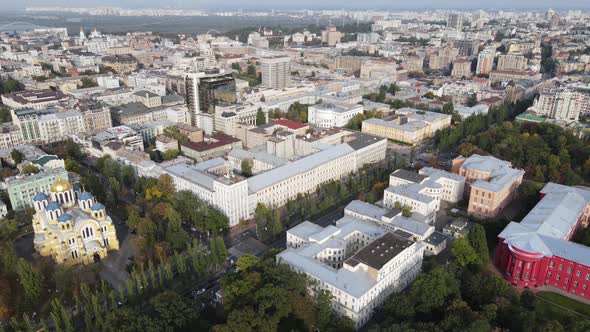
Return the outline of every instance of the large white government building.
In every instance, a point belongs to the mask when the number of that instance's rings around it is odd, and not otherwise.
[[[229,218],[230,227],[238,225],[240,221],[250,219],[253,215],[258,203],[276,207],[281,206],[298,195],[314,192],[319,185],[334,180],[339,180],[357,171],[365,165],[382,161],[386,159],[386,139],[358,133],[352,133],[345,137],[338,136],[335,144],[320,142],[313,143],[313,152],[302,157],[266,165],[267,169],[247,179],[235,174],[240,155],[248,155],[235,153],[230,161],[218,158],[194,165],[179,164],[165,168],[163,172],[172,176],[177,190],[190,190],[204,200],[217,207]]]
[[[278,263],[287,264],[293,271],[306,274],[313,282],[310,292],[326,290],[332,294],[332,308],[337,314],[347,316],[354,322],[357,329],[363,326],[371,317],[376,307],[382,304],[390,294],[401,291],[411,283],[420,272],[421,268],[425,245],[389,231],[375,223],[360,218],[364,214],[360,212],[354,216],[348,213],[333,225],[323,227],[306,221],[287,231],[287,249],[275,256]]]

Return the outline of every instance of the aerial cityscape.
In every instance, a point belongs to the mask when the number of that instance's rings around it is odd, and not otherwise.
[[[0,331],[211,331],[215,332],[296,331],[444,332],[467,331],[588,332],[590,321],[590,2],[580,0],[512,1],[417,0],[413,2],[325,0],[290,3],[259,1],[85,1],[79,4],[61,0],[12,2],[0,0],[0,209]]]

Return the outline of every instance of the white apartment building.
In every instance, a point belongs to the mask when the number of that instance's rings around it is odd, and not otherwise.
[[[290,77],[291,73],[290,70],[291,67],[290,62],[290,57],[286,56],[275,56],[273,57],[265,57],[261,58],[262,84],[263,86],[279,90],[289,86],[290,84]]]
[[[583,109],[584,104],[587,100],[583,93],[565,88],[556,88],[547,90],[541,91],[539,96],[535,99],[531,108],[537,115],[565,121],[577,121]]]
[[[0,149],[10,149],[23,144],[22,134],[19,127],[10,123],[4,123],[0,125]]]
[[[85,132],[85,120],[83,114],[79,111],[73,110],[58,112],[50,110],[32,110],[11,110],[12,121],[20,130],[23,143],[51,143],[65,140],[65,138],[71,135]]]
[[[336,226],[321,227],[306,221],[287,231],[287,249],[277,255],[276,259],[278,263],[286,264],[295,272],[304,273],[316,282],[309,292],[325,290],[332,294],[332,309],[339,315],[348,317],[354,322],[357,329],[361,328],[371,317],[375,308],[382,304],[389,295],[399,292],[408,286],[420,272],[425,245],[407,239],[396,234],[385,231],[380,227],[349,216],[345,216],[336,222]]]
[[[101,76],[96,78],[98,86],[101,87],[108,89],[115,89],[120,87],[119,79],[111,76]]]
[[[160,81],[160,78],[155,76],[149,76],[145,73],[138,73],[127,76],[127,85],[135,91],[140,91],[145,90],[156,94],[160,96],[166,95],[166,85]]]
[[[353,105],[344,104],[322,103],[323,104],[311,105],[308,109],[308,123],[316,126],[320,128],[324,128],[343,127],[347,125],[352,118],[358,114],[362,114],[364,110],[362,105],[355,104]]]
[[[50,143],[62,141],[70,135],[81,133],[85,131],[85,123],[84,118],[81,112],[76,110],[71,110],[69,111],[57,112],[43,115],[39,117],[38,124],[41,136],[41,140],[46,143]]]

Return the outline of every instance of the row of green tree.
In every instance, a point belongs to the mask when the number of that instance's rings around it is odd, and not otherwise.
[[[363,95],[363,99],[367,99],[373,102],[375,102],[384,103],[388,101],[387,96],[388,93],[394,95],[395,95],[396,92],[400,90],[396,83],[393,83],[388,86],[386,85],[381,85],[379,88],[378,92],[368,93],[370,94]]]
[[[376,118],[380,119],[383,118],[383,113],[382,111],[378,111],[373,109],[374,110],[366,110],[362,113],[355,115],[349,122],[346,126],[348,129],[360,131],[362,128],[362,122],[368,119],[372,118]]]
[[[268,114],[270,119],[279,119],[284,118],[304,123],[308,123],[308,112],[309,104],[303,104],[296,102],[290,105],[287,112],[282,111],[278,109],[270,110]]]
[[[441,151],[446,151],[456,147],[470,136],[475,135],[490,128],[491,126],[500,124],[506,121],[511,121],[518,115],[526,110],[532,102],[532,100],[520,101],[514,104],[490,107],[486,115],[478,114],[470,116],[463,121],[453,127],[450,127],[437,131],[434,138],[437,149]]]
[[[257,73],[256,66],[255,64],[248,64],[248,65],[245,71],[242,71],[241,67],[238,63],[234,63],[231,67],[238,72],[237,73],[236,77],[243,80],[248,81],[250,87],[254,87],[260,85],[262,82],[262,78],[260,73]]]
[[[71,285],[63,281],[62,297],[53,297],[47,317],[41,318],[41,325],[48,331],[52,330],[70,332],[77,330],[82,326],[88,331],[112,331],[123,329],[157,331],[166,330],[170,328],[183,329],[196,318],[196,311],[175,292],[165,290],[174,287],[179,278],[193,282],[204,279],[220,269],[228,254],[221,237],[210,238],[210,252],[206,251],[204,246],[194,240],[183,254],[175,252],[173,256],[161,261],[156,265],[150,260],[132,271],[124,286],[116,290],[109,286],[103,281],[94,288],[85,283],[80,284],[76,289],[65,289]],[[18,261],[18,273],[26,287],[25,296],[38,302],[44,283],[42,274],[22,259]],[[13,317],[9,323],[14,331],[29,330],[34,324],[26,313],[19,318]]]
[[[224,295],[224,304],[225,318],[222,323],[214,326],[213,331],[220,332],[241,331],[245,332],[266,331],[335,331],[341,332],[354,330],[352,321],[344,317],[337,317],[331,310],[331,295],[323,291],[310,295],[308,289],[314,285],[304,275],[293,272],[285,264],[277,264],[274,256],[276,252],[270,252],[263,260],[250,255],[244,255],[238,259],[237,264],[238,272],[226,275],[222,280],[221,284]]]
[[[544,182],[548,181],[570,185],[578,185],[590,183],[590,145],[585,141],[581,139],[571,131],[552,124],[534,123],[505,122],[501,125],[473,135],[467,138],[466,142],[459,147],[459,152],[466,157],[474,153],[489,154],[501,159],[511,161],[514,166],[526,170],[525,177],[538,182]]]

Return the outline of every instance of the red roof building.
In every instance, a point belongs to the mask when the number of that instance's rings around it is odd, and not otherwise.
[[[277,120],[273,120],[273,123],[280,126],[285,128],[285,130],[295,133],[297,135],[302,135],[306,134],[307,129],[309,129],[309,125],[308,124],[292,120],[286,119],[281,119]]]

